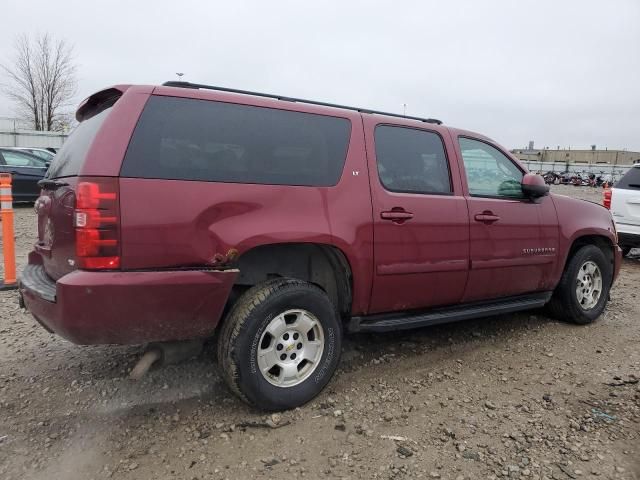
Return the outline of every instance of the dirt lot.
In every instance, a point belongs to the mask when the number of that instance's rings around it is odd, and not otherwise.
[[[555,322],[536,311],[395,334],[348,336],[344,346],[342,366],[323,395],[301,409],[267,417],[241,404],[220,381],[210,348],[198,359],[152,371],[138,384],[126,378],[142,349],[127,347],[78,347],[46,332],[17,305],[16,292],[0,292],[0,479],[136,479],[169,478],[192,479],[295,478],[430,478],[459,479],[474,478],[573,479],[583,477],[640,479],[640,259],[626,259],[605,316],[592,326],[578,327]],[[18,263],[23,264],[35,233],[35,217],[31,208],[16,209]],[[602,191],[572,187],[553,187],[568,194],[599,200]]]

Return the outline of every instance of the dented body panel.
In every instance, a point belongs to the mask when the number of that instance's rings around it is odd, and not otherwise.
[[[250,250],[265,245],[304,243],[336,247],[346,257],[354,279],[352,313],[365,313],[368,306],[372,273],[373,245],[372,213],[361,115],[349,112],[348,117],[352,124],[346,159],[340,180],[336,186],[328,187],[252,184],[176,180],[120,178],[121,202],[128,206],[122,213],[123,268],[128,269],[207,265],[215,267],[235,265],[235,261]]]

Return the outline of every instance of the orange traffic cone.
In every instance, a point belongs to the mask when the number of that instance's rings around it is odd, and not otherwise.
[[[0,219],[2,223],[2,245],[4,264],[4,278],[0,283],[0,290],[7,290],[17,288],[15,252],[14,223],[14,214],[12,206],[11,179],[11,174],[2,173],[0,176]]]

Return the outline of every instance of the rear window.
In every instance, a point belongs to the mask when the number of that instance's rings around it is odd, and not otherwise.
[[[640,190],[640,167],[631,167],[627,172],[615,185],[615,188],[630,189],[636,190]]]
[[[314,186],[332,186],[338,183],[344,165],[350,134],[350,121],[346,119],[305,113],[203,100],[156,96],[151,96],[137,125],[123,163],[121,176],[129,177],[206,181],[219,182]]]
[[[80,123],[66,140],[62,147],[55,156],[49,169],[47,174],[47,178],[55,178],[73,176],[77,176],[84,162],[87,153],[96,135],[105,119],[111,110],[111,106],[96,115]]]
[[[452,193],[448,163],[442,141],[438,133],[403,127],[382,125],[375,128],[376,153],[379,177],[384,187],[389,191],[400,192],[432,194],[445,194]]]

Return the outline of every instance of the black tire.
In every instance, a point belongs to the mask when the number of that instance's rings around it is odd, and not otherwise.
[[[624,257],[628,256],[630,252],[632,249],[632,247],[624,246],[621,247],[622,252],[622,256]]]
[[[218,361],[224,380],[233,392],[247,403],[262,410],[275,411],[290,409],[303,405],[318,395],[330,380],[338,365],[341,351],[342,329],[336,309],[323,290],[307,282],[291,279],[276,279],[254,286],[242,295],[233,307],[224,321],[218,340]],[[298,385],[286,387],[275,386],[265,379],[257,365],[257,348],[263,333],[273,318],[287,310],[296,308],[303,309],[313,314],[321,325],[324,333],[324,348],[318,364],[304,381]]]
[[[592,323],[602,314],[606,306],[612,281],[613,272],[611,263],[600,248],[594,245],[587,245],[582,247],[569,259],[560,281],[554,292],[553,296],[548,305],[548,310],[552,317],[561,320],[582,325]],[[602,275],[602,291],[597,303],[590,309],[586,310],[580,305],[576,292],[576,283],[580,268],[588,261],[593,261],[599,268]]]

